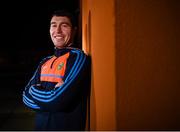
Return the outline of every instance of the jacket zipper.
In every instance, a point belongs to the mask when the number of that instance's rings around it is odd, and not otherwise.
[[[51,64],[50,68],[52,69],[54,63],[58,57],[56,57]]]

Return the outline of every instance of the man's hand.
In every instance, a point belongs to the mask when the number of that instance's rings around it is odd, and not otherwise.
[[[63,84],[65,83],[62,81],[58,83],[54,86],[57,87],[59,87]]]
[[[41,86],[41,84],[34,84],[31,86]]]

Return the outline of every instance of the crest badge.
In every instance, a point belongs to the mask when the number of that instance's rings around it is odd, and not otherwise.
[[[64,65],[64,63],[62,62],[58,65],[57,69],[60,70],[61,70]]]

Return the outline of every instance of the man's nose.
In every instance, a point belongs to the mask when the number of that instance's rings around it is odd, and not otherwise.
[[[62,31],[61,26],[58,26],[56,29],[57,34],[58,33],[61,33]]]

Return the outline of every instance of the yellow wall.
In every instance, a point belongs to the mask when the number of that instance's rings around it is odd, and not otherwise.
[[[180,0],[82,0],[82,9],[83,49],[92,56],[92,83],[90,109],[90,126],[91,130],[180,130],[180,111],[180,60],[179,62],[180,54],[180,12]]]
[[[115,22],[114,18],[114,4],[112,0],[82,0],[82,14],[83,36],[83,49],[92,56],[92,78],[91,101],[91,109],[90,113],[91,115],[90,122],[90,126],[91,130],[116,130],[116,114],[115,109],[116,111],[115,104],[115,66],[115,39],[114,26]],[[103,2],[103,7],[102,5]]]
[[[180,1],[178,0],[116,0],[116,54],[117,67],[116,71],[117,87],[117,125],[119,130],[180,130],[180,64]]]

